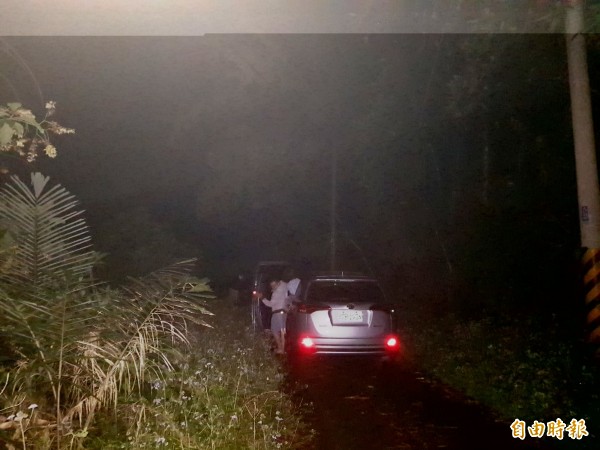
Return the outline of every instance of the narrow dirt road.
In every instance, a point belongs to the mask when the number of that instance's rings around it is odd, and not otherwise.
[[[413,369],[381,367],[369,359],[342,357],[341,358],[315,359],[298,364],[288,364],[288,387],[298,402],[313,403],[313,412],[309,418],[318,434],[317,449],[389,449],[506,450],[545,449],[552,448],[549,441],[528,437],[523,441],[513,438],[508,424],[496,422],[488,411],[451,392],[442,386],[428,381]]]

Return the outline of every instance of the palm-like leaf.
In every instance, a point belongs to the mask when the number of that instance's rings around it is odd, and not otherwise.
[[[25,283],[37,287],[48,286],[66,278],[86,276],[90,273],[94,260],[94,254],[91,250],[91,240],[86,223],[81,216],[82,211],[76,209],[77,201],[66,189],[59,185],[47,188],[49,178],[35,172],[31,177],[31,189],[16,176],[0,190],[0,220],[3,228],[7,229],[15,243],[17,250],[0,275],[5,280],[21,284]]]
[[[26,379],[31,373],[41,373],[45,375],[43,383],[37,381],[40,388],[49,387],[56,399],[64,384],[60,377],[66,372],[65,367],[77,358],[78,354],[74,342],[87,333],[90,326],[97,321],[102,309],[95,294],[89,293],[85,296],[78,290],[26,292],[18,299],[5,291],[0,290],[0,314],[3,318],[0,331],[9,341],[13,342],[24,365],[19,369]]]
[[[206,279],[197,279],[188,275],[192,261],[184,261],[140,279],[132,279],[130,285],[122,290],[122,295],[112,295],[108,314],[117,320],[111,320],[112,326],[98,325],[83,339],[78,342],[81,357],[76,366],[75,385],[89,387],[89,393],[73,406],[65,417],[67,421],[74,417],[86,417],[86,427],[91,422],[95,410],[101,405],[117,405],[119,393],[140,389],[147,377],[162,378],[163,371],[173,369],[172,354],[180,344],[188,345],[187,331],[190,323],[205,326],[211,326],[200,318],[211,313],[205,307],[203,299],[214,298]]]
[[[11,240],[4,240],[0,257],[0,332],[7,339],[21,359],[12,379],[13,390],[21,391],[29,386],[41,398],[53,398],[55,411],[57,448],[65,431],[73,429],[73,419],[78,417],[82,426],[88,427],[98,408],[111,405],[117,407],[120,394],[141,391],[145,380],[150,376],[162,379],[163,370],[173,368],[172,358],[180,344],[188,344],[187,331],[189,322],[208,326],[200,317],[209,313],[204,307],[203,299],[213,297],[206,279],[198,280],[188,275],[193,261],[185,261],[141,279],[131,281],[130,286],[120,291],[97,289],[89,285],[89,275],[94,259],[86,224],[76,209],[77,202],[64,188],[57,186],[47,189],[48,178],[34,173],[31,190],[16,177],[0,191],[0,229],[8,230]]]
[[[164,370],[172,367],[172,356],[179,344],[187,344],[187,327],[190,322],[207,325],[201,318],[207,311],[202,300],[212,296],[206,280],[198,280],[188,275],[193,261],[183,262],[139,280],[132,280],[130,286],[120,291],[94,289],[89,284],[89,275],[94,259],[87,227],[76,208],[77,201],[61,186],[47,187],[48,179],[39,174],[33,174],[31,189],[16,177],[0,191],[0,229],[8,230],[10,239],[4,241],[0,262],[0,333],[8,339],[21,360],[15,370],[12,384],[17,389],[29,388],[55,401],[57,440],[72,424],[72,419],[78,417],[89,426],[97,409],[109,405],[117,406],[120,394],[140,390],[148,376],[161,378]]]
[[[142,390],[145,380],[163,379],[163,372],[173,367],[173,355],[177,354],[178,346],[188,344],[187,331],[189,323],[210,326],[200,318],[208,314],[203,299],[213,297],[205,279],[199,280],[186,274],[190,262],[183,262],[142,279],[132,280],[130,286],[119,291],[108,289],[36,290],[17,300],[0,288],[0,331],[10,336],[18,349],[23,362],[12,382],[25,387],[35,377],[33,388],[38,391],[45,389],[55,402],[57,422],[62,433],[74,427],[73,419],[79,419],[84,427],[89,427],[98,408],[110,406],[117,407],[120,395]]]

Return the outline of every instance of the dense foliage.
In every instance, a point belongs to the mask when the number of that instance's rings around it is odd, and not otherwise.
[[[535,420],[548,422],[557,418],[585,420],[590,436],[597,436],[600,417],[600,399],[598,392],[599,368],[591,359],[582,340],[574,337],[580,334],[578,325],[555,315],[549,317],[540,315],[499,313],[478,318],[467,319],[456,313],[441,316],[434,311],[413,305],[404,307],[403,326],[410,354],[430,376],[490,408],[500,420],[510,424],[516,417],[529,423]],[[584,448],[596,448],[594,437],[577,444]],[[564,449],[570,447],[566,441]]]
[[[90,251],[88,231],[74,198],[61,186],[47,187],[48,179],[39,174],[33,174],[31,189],[16,177],[0,191],[0,211],[5,241],[10,237],[10,245],[3,250],[0,283],[1,340],[0,439],[8,448],[133,448],[168,445],[170,441],[186,448],[233,448],[258,446],[268,448],[291,447],[298,424],[287,399],[276,391],[278,377],[275,366],[264,367],[266,349],[241,332],[240,340],[231,341],[233,330],[221,330],[205,336],[201,329],[212,326],[202,318],[214,315],[205,308],[213,297],[207,279],[197,279],[190,274],[192,261],[179,263],[138,279],[131,279],[126,286],[117,290],[96,285],[91,270],[95,255]],[[264,375],[271,378],[271,391],[265,390]],[[230,357],[223,357],[222,350],[230,351]],[[226,317],[227,311],[214,305]]]

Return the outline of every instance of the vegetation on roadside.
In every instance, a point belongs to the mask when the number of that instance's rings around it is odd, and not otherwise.
[[[549,318],[525,316],[520,317],[506,313],[496,313],[483,318],[464,320],[453,314],[437,316],[420,311],[411,311],[404,318],[408,345],[414,357],[430,375],[496,411],[500,418],[512,423],[515,417],[530,423],[536,420],[545,422],[559,418],[568,423],[572,418],[586,420],[589,435],[597,433],[597,425],[600,421],[600,396],[598,389],[599,370],[585,354],[585,349],[582,343],[568,337],[564,324],[555,316]],[[591,439],[584,439],[582,443],[590,444]]]
[[[269,356],[266,344],[240,325],[246,322],[214,299],[206,280],[193,277],[190,272],[191,261],[177,264],[130,282],[120,290],[98,286],[91,269],[98,256],[92,250],[87,227],[74,197],[59,185],[50,186],[48,178],[34,173],[30,187],[15,177],[0,190],[0,311],[3,319],[0,325],[0,441],[7,449],[122,448],[141,448],[175,446],[181,448],[304,448],[311,435],[303,432],[299,416],[286,396],[278,391],[279,377],[278,366]]]
[[[41,148],[46,156],[50,158],[55,158],[57,153],[56,147],[50,141],[50,135],[75,134],[75,129],[65,127],[51,119],[56,110],[56,102],[48,101],[45,105],[45,111],[43,120],[37,119],[33,112],[17,102],[7,103],[6,106],[0,105],[0,155],[4,156],[9,155],[32,162],[38,158]]]
[[[119,425],[123,431],[115,433],[104,427],[98,428],[91,441],[90,448],[152,448],[165,446],[192,449],[229,449],[252,448],[268,449],[291,448],[310,448],[314,433],[303,424],[298,408],[279,389],[283,377],[279,364],[274,360],[264,339],[257,339],[248,324],[248,318],[226,300],[215,300],[210,303],[210,309],[216,313],[212,321],[214,328],[194,331],[190,350],[180,355],[175,368],[162,380],[157,379],[149,383],[143,402],[132,406],[127,420]],[[112,435],[114,442],[108,441]]]

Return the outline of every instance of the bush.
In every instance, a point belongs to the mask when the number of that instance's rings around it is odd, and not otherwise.
[[[598,392],[599,375],[597,366],[587,364],[582,344],[569,336],[555,318],[547,322],[540,317],[521,318],[507,314],[481,319],[465,321],[451,314],[441,317],[424,317],[414,312],[406,318],[405,326],[409,345],[416,359],[431,375],[492,409],[503,419],[510,422],[517,418],[530,422],[563,419],[585,419],[590,433],[600,420],[600,396]]]

